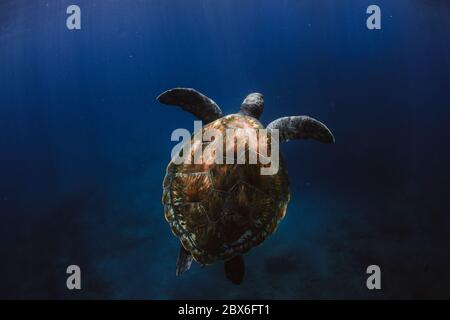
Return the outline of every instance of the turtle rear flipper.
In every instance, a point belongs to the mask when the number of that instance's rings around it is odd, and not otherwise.
[[[224,262],[225,266],[225,274],[228,280],[229,279],[232,283],[236,284],[240,284],[243,280],[245,273],[245,267],[244,260],[242,255],[236,255],[236,256],[229,260]]]
[[[181,244],[178,257],[176,265],[176,275],[178,276],[189,270],[191,266],[193,258],[189,251],[187,251]]]

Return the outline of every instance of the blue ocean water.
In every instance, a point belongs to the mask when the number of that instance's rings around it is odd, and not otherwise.
[[[450,158],[448,126],[450,99],[450,3],[437,0],[345,0],[218,1],[140,0],[73,0],[50,1],[0,0],[0,298],[110,298],[177,299],[256,298],[283,299],[326,298],[450,298],[449,205]],[[169,137],[174,128],[193,128],[193,116],[178,109],[160,105],[154,98],[163,91],[176,86],[193,87],[214,99],[226,114],[237,112],[243,97],[256,90],[265,95],[264,124],[285,115],[310,115],[326,123],[335,135],[337,144],[330,146],[311,141],[291,141],[281,146],[290,172],[292,196],[287,215],[276,233],[246,256],[247,273],[243,284],[238,287],[225,280],[221,263],[202,269],[197,265],[181,277],[174,276],[178,242],[165,222],[161,202],[162,182],[173,145]],[[82,291],[66,290],[66,266],[75,264],[82,268]],[[366,268],[375,263],[382,269],[382,291],[369,291],[366,287]],[[66,27],[66,8],[73,3],[81,6],[82,29],[69,31]],[[371,31],[366,28],[367,6],[379,4],[382,14],[382,29]]]

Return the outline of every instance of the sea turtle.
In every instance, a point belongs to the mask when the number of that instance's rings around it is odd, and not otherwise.
[[[173,232],[181,241],[175,273],[179,275],[189,269],[193,260],[204,266],[220,260],[224,260],[226,277],[237,285],[242,282],[245,271],[243,255],[275,231],[279,222],[285,215],[290,196],[289,183],[286,166],[280,156],[279,171],[272,175],[260,175],[260,169],[263,165],[259,162],[255,164],[240,164],[175,164],[173,160],[168,164],[163,184],[163,195],[162,200],[165,210],[165,217]],[[224,132],[230,128],[252,128],[257,130],[264,128],[259,119],[263,111],[264,104],[263,95],[259,93],[249,94],[244,100],[238,113],[224,116],[218,105],[211,99],[191,88],[175,88],[158,95],[157,100],[163,104],[179,106],[199,118],[204,125],[202,130],[214,129]],[[312,138],[324,143],[334,143],[334,138],[331,132],[323,123],[306,116],[293,116],[276,119],[267,126],[267,131],[278,129],[279,143],[292,139]],[[192,153],[198,147],[193,144]],[[205,148],[206,143],[200,144]]]

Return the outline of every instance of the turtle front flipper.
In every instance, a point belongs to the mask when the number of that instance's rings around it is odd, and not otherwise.
[[[193,258],[189,251],[187,251],[181,244],[178,257],[176,265],[176,275],[178,276],[189,270],[191,266]]]
[[[311,138],[324,143],[334,143],[335,141],[334,137],[330,130],[321,122],[313,118],[306,116],[290,116],[277,119],[270,123],[267,127],[268,130],[277,129],[279,130],[279,141],[281,142],[288,141],[294,139],[304,139]]]
[[[236,256],[229,260],[224,262],[225,266],[225,274],[228,280],[229,279],[232,283],[236,284],[240,284],[243,280],[245,273],[245,268],[244,259],[242,255],[236,255]]]
[[[184,110],[191,113],[206,124],[216,120],[223,116],[221,109],[213,100],[192,88],[174,88],[164,92],[157,97],[157,100],[163,104],[179,106]]]

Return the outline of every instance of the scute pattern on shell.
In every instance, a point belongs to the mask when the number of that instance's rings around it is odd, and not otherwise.
[[[284,217],[289,199],[289,183],[286,169],[280,155],[280,164],[278,173],[274,175],[260,175],[261,164],[224,164],[207,163],[197,164],[186,164],[176,165],[172,162],[169,163],[163,185],[164,191],[162,200],[165,207],[165,218],[169,223],[173,232],[180,240],[185,249],[191,252],[195,260],[204,265],[213,263],[217,260],[227,260],[238,254],[245,253],[253,247],[261,243],[264,239],[275,231],[280,220]],[[238,114],[221,118],[205,126],[202,130],[216,129],[224,133],[227,128],[245,128],[262,129],[263,127],[256,119]],[[191,157],[200,145],[196,144],[191,151]],[[203,150],[212,142],[202,143]],[[224,140],[224,154],[227,147]],[[247,156],[249,150],[246,145]]]

